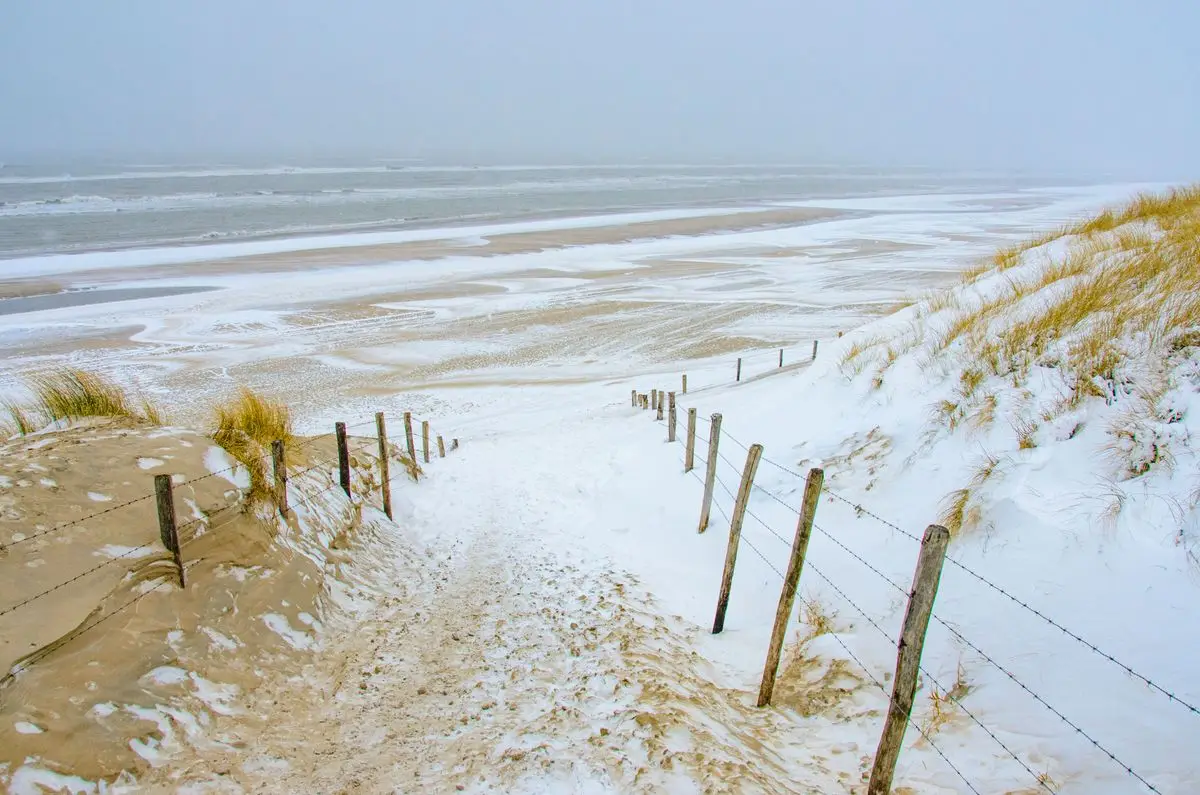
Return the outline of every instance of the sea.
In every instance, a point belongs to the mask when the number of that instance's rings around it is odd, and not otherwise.
[[[143,163],[111,161],[0,163],[0,259],[86,251],[228,242],[279,237],[441,227],[568,216],[679,208],[758,206],[775,202],[895,194],[995,192],[1049,184],[1071,184],[1069,180],[1030,175],[817,165],[653,164],[559,165],[441,164],[417,161],[358,159],[311,162],[199,162]]]

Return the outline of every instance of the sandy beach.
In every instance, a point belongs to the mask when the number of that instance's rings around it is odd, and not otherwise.
[[[627,216],[492,227],[482,236],[467,228],[422,231],[401,242],[360,244],[352,237],[306,247],[286,240],[274,251],[248,246],[206,259],[204,247],[186,249],[184,262],[168,249],[157,264],[152,252],[106,253],[25,263],[27,274],[0,283],[3,294],[27,296],[0,302],[0,349],[8,364],[0,389],[13,390],[17,373],[65,364],[118,372],[152,397],[185,393],[192,397],[177,409],[178,420],[203,420],[211,403],[237,383],[288,397],[302,417],[318,417],[330,403],[387,394],[437,404],[437,390],[469,384],[576,383],[651,371],[662,362],[695,361],[697,367],[762,351],[765,362],[781,348],[807,349],[814,339],[833,337],[953,279],[958,271],[1008,238],[1058,221],[1102,200],[1106,193],[1066,190],[1059,194],[899,197],[759,208],[630,221]]]

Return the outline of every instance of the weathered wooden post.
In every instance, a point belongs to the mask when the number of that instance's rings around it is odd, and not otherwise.
[[[731,519],[729,540],[712,633],[717,634],[723,630],[744,517],[746,511],[755,474],[763,449],[762,444],[752,444],[749,449],[746,463]]]
[[[683,373],[682,378],[682,382],[681,387],[682,385],[681,394],[687,394],[687,375]]]
[[[451,444],[451,448],[450,446],[451,451],[457,450],[459,447],[459,438],[453,438]]]
[[[275,488],[275,498],[280,516],[286,519],[289,511],[287,492],[287,477],[284,446],[282,440],[274,440],[272,444],[272,459]]]
[[[800,515],[797,526],[788,567],[785,576],[765,663],[756,706],[763,707],[770,703],[772,696],[787,628],[803,567],[823,483],[823,469],[813,468],[808,473]]]
[[[898,649],[893,691],[888,714],[878,747],[867,791],[868,795],[886,795],[891,792],[891,785],[903,738],[910,719],[925,636],[940,580],[940,576],[950,535],[946,527],[931,524],[924,533]]]
[[[657,397],[657,389],[652,389],[650,395],[649,409],[654,410],[657,408],[658,395]]]
[[[337,443],[340,485],[347,496],[351,495],[350,480],[350,470],[348,449],[346,431],[346,426],[344,422],[337,422],[335,425],[335,432]]]
[[[658,400],[656,410],[656,419],[660,421],[664,419],[664,413],[665,393],[660,391],[658,394]]]
[[[415,464],[417,460],[412,422],[412,417],[411,412],[405,411],[403,417],[405,432],[407,453],[410,460]]]
[[[428,464],[431,460],[430,453],[430,428],[429,421],[422,421],[422,435],[423,457],[424,462]]]
[[[812,357],[813,362],[817,356],[818,346],[818,340],[814,340],[813,342]]]
[[[437,437],[437,443],[439,458],[445,458],[446,453],[443,438],[440,434]]]
[[[674,442],[676,437],[677,411],[676,406],[676,396],[673,391],[668,394],[668,442]]]
[[[685,447],[685,472],[690,472],[694,467],[695,436],[696,432],[697,409],[693,407],[688,409],[687,431],[687,435]]]
[[[742,358],[738,356],[736,367],[736,381],[740,382],[742,366]]]
[[[186,588],[186,577],[181,555],[181,550],[177,530],[175,509],[173,502],[173,486],[170,474],[161,474],[154,477],[157,506],[157,511],[160,528],[160,537],[166,549],[172,553],[174,562],[177,568],[181,588]]]
[[[715,484],[718,455],[718,448],[722,415],[715,412],[711,419],[711,423],[703,500],[698,532],[703,533],[708,527],[714,488]]]
[[[779,363],[778,365],[781,369],[783,366],[784,349],[781,348],[779,351]]]
[[[631,406],[637,409],[638,401],[638,394],[636,388],[631,391]]]
[[[383,510],[389,519],[393,519],[390,488],[390,459],[384,412],[377,412],[375,416],[378,442]]]

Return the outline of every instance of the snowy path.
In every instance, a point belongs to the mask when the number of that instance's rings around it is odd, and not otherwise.
[[[232,758],[226,750],[163,772],[162,789],[197,784],[195,791],[332,792],[811,792],[846,791],[859,774],[862,748],[805,740],[794,712],[752,709],[750,691],[719,686],[723,671],[695,651],[707,638],[694,622],[667,616],[632,576],[614,570],[610,559],[583,537],[600,529],[620,539],[640,529],[623,525],[661,489],[661,479],[639,477],[635,468],[647,466],[644,429],[615,418],[596,418],[548,429],[536,440],[525,434],[479,440],[432,468],[427,482],[404,491],[415,503],[401,507],[397,523],[418,537],[417,554],[400,561],[396,594],[385,597],[362,625],[342,632],[316,659],[306,682],[284,682],[256,693],[252,710],[266,719],[263,727],[229,725],[230,743],[245,750]],[[526,451],[552,452],[566,437],[591,453],[583,457],[562,450],[562,460],[530,459]],[[641,447],[612,440],[613,433],[641,436]],[[847,702],[837,718],[867,712]],[[660,456],[669,467],[671,448],[663,447]],[[654,512],[643,511],[642,522],[656,522]]]

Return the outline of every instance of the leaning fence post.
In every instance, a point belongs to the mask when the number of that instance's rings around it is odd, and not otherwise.
[[[682,378],[682,385],[681,383],[682,388],[681,393],[683,394],[687,394],[687,375],[683,373]]]
[[[742,358],[738,356],[736,367],[736,381],[740,382],[742,366]]]
[[[405,430],[406,444],[408,456],[411,461],[415,464],[417,459],[414,441],[414,436],[412,424],[412,417],[411,412],[405,411],[403,417]]]
[[[282,440],[274,440],[272,444],[272,459],[275,488],[275,497],[280,516],[286,519],[289,511],[287,495],[287,476],[285,460],[284,444]]]
[[[747,507],[754,478],[763,449],[762,444],[752,444],[749,450],[731,520],[729,540],[712,632],[714,634],[720,633],[723,629],[744,517]]]
[[[638,394],[636,388],[631,391],[631,406],[636,408],[638,404]]]
[[[785,575],[763,672],[756,707],[763,707],[771,702],[787,627],[790,618],[799,581],[801,576],[823,482],[823,470],[818,467],[809,470],[806,482],[802,506],[793,543],[788,567]]]
[[[695,436],[696,432],[697,409],[693,407],[688,409],[687,431],[687,435],[685,447],[685,472],[690,472],[694,467]]]
[[[173,486],[170,474],[159,474],[154,479],[158,517],[160,528],[160,537],[164,545],[172,554],[178,572],[180,587],[186,588],[186,577],[181,555],[181,550],[178,536],[175,511],[173,501]]]
[[[676,396],[673,391],[668,394],[668,442],[674,442],[676,438],[677,410],[676,407]]]
[[[716,475],[717,456],[722,415],[714,412],[711,419],[711,423],[703,500],[698,532],[703,533],[708,527]]]
[[[348,497],[351,494],[349,457],[346,432],[346,427],[344,422],[337,422],[335,425],[335,433],[337,442],[340,485]]]
[[[390,488],[390,468],[388,444],[386,430],[385,417],[383,412],[377,412],[375,416],[377,432],[379,453],[383,510],[389,519],[393,519]]]
[[[813,361],[817,357],[818,345],[818,340],[813,340],[812,357]]]
[[[910,719],[924,641],[939,583],[950,534],[946,527],[931,525],[926,529],[922,542],[900,640],[892,695],[888,714],[876,754],[867,791],[868,795],[887,795],[890,791],[895,768],[905,732]]]
[[[430,463],[430,430],[429,421],[422,421],[422,437],[423,459],[426,464]]]
[[[439,434],[436,439],[438,448],[439,458],[445,458],[446,452],[443,437]]]

